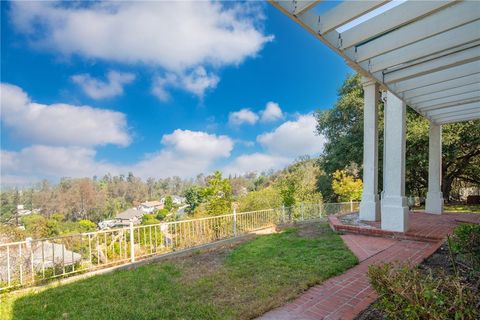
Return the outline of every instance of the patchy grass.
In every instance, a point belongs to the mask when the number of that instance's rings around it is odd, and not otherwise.
[[[317,284],[332,276],[339,274],[357,263],[357,259],[346,247],[339,236],[331,231],[326,224],[309,224],[275,234],[261,236],[233,248],[225,247],[217,250],[197,253],[187,257],[175,258],[165,262],[146,265],[133,270],[123,270],[90,278],[66,285],[21,295],[12,294],[0,298],[0,318],[5,319],[247,319],[252,318],[282,304],[298,295],[310,286]]]
[[[445,204],[444,207],[444,212],[454,212],[475,213],[480,213],[480,205],[474,204],[476,205],[463,205]],[[424,206],[420,206],[418,207],[414,207],[413,210],[422,211],[426,208]]]

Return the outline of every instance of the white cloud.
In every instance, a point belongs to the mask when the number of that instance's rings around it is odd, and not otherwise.
[[[261,121],[264,122],[272,122],[280,119],[283,118],[283,113],[278,103],[276,103],[271,101],[266,104],[266,105],[265,109],[261,112]]]
[[[59,2],[13,2],[11,6],[11,17],[16,29],[26,35],[34,46],[59,53],[67,56],[76,55],[89,59],[99,59],[127,64],[138,64],[159,67],[184,79],[176,82],[181,88],[200,96],[206,88],[214,88],[218,79],[212,74],[202,76],[194,73],[191,79],[185,76],[186,71],[200,67],[217,69],[224,66],[241,64],[246,58],[256,56],[265,44],[273,40],[273,36],[264,34],[262,27],[264,17],[262,4],[250,3],[227,5],[220,2],[200,1],[148,1],[120,2],[110,1],[106,2],[91,2],[85,5],[67,4]],[[155,94],[162,97],[164,93],[159,89],[160,93]]]
[[[125,73],[114,71],[110,71],[107,75],[107,81],[103,81],[92,77],[88,74],[81,74],[75,75],[71,77],[72,81],[80,86],[87,95],[94,99],[99,99],[110,98],[124,94],[123,93],[123,86],[132,82],[135,80],[135,75],[131,73]]]
[[[14,135],[24,138],[30,142],[41,144],[69,146],[89,146],[111,144],[125,146],[129,144],[131,139],[127,131],[127,123],[125,114],[109,110],[94,108],[87,106],[77,106],[66,104],[57,104],[47,105],[34,103],[20,87],[3,83],[0,85],[1,91],[1,120],[4,125],[12,130]]]
[[[229,124],[234,125],[240,125],[244,123],[252,125],[256,123],[259,119],[258,115],[247,108],[245,108],[235,112],[231,112],[229,115]]]
[[[241,155],[236,158],[229,164],[225,166],[223,170],[225,174],[240,174],[252,172],[256,172],[258,173],[267,171],[271,169],[275,170],[280,169],[284,167],[289,164],[293,160],[287,157],[272,155],[264,153],[255,153],[251,154],[247,154]]]
[[[163,76],[158,76],[154,78],[152,89],[153,94],[162,101],[167,101],[170,97],[167,88],[169,87],[182,89],[188,92],[192,93],[202,99],[206,90],[215,88],[219,81],[219,77],[213,73],[209,73],[202,67],[197,67],[189,73],[176,74],[174,73],[168,73]]]
[[[14,184],[32,182],[45,178],[56,180],[62,177],[89,177],[95,175],[103,175],[108,172],[115,174],[131,172],[143,178],[154,177],[158,178],[178,175],[185,178],[194,176],[201,172],[207,172],[218,159],[229,157],[234,143],[229,137],[210,134],[203,132],[184,130],[177,130],[162,137],[163,148],[158,152],[148,155],[143,159],[131,165],[118,165],[105,161],[96,161],[96,149],[84,147],[69,147],[38,145],[34,145],[18,151],[1,150],[1,168],[2,184]]]
[[[323,150],[325,140],[323,136],[319,136],[315,134],[316,125],[316,121],[313,115],[300,115],[296,121],[287,121],[272,131],[258,136],[257,141],[271,154],[286,156],[295,158],[302,155],[320,154]]]

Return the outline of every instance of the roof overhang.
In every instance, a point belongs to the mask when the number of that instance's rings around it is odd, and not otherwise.
[[[321,1],[283,1],[269,0],[269,2],[344,58],[348,64],[360,74],[378,81],[382,88],[390,91],[418,112],[436,124],[441,124],[480,119],[480,1],[398,1],[394,4],[387,1],[345,1],[322,13],[318,13],[314,7]],[[376,15],[374,10],[384,12]]]

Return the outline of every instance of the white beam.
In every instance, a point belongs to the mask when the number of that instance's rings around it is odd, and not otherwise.
[[[430,73],[446,69],[463,64],[475,61],[480,60],[480,45],[475,46],[475,47],[450,54],[418,64],[413,65],[405,68],[389,72],[384,75],[384,83],[391,83],[409,79]]]
[[[303,0],[301,1],[291,1],[293,2],[295,7],[294,8],[293,14],[296,16],[300,16],[301,15],[307,11],[310,10],[320,2],[320,0],[308,1]]]
[[[465,64],[448,69],[439,71],[407,80],[391,84],[389,87],[394,91],[398,93],[426,86],[443,82],[475,74],[480,73],[480,62],[476,61]]]
[[[479,19],[478,9],[480,10],[480,2],[460,2],[423,18],[384,35],[378,38],[361,45],[355,48],[349,48],[347,51],[354,53],[356,61],[363,61],[384,53],[444,32],[462,25]],[[409,1],[406,5],[412,5]],[[427,1],[427,5],[433,3]],[[420,2],[419,5],[426,5]],[[417,12],[412,10],[412,14]]]
[[[469,84],[462,86],[435,92],[430,94],[423,95],[412,98],[405,97],[407,104],[417,104],[423,102],[429,101],[450,96],[455,95],[472,92],[480,92],[480,84],[478,81],[477,83]]]
[[[479,119],[478,114],[473,114],[475,115],[460,116],[452,117],[448,119],[444,119],[435,121],[436,123],[441,124],[446,124],[450,123],[466,121],[477,120]]]
[[[373,73],[411,61],[415,60],[434,54],[475,41],[480,39],[480,21],[475,21],[443,33],[431,37],[426,39],[387,53],[360,63],[359,65],[366,70]]]
[[[480,119],[480,113],[477,111],[471,111],[473,112],[468,112],[460,114],[453,115],[439,116],[432,117],[432,121],[436,122],[437,123],[445,123],[445,121],[460,121],[460,119],[466,119],[461,121]]]
[[[463,86],[467,86],[472,84],[476,84],[480,83],[480,73],[470,75],[442,82],[406,91],[400,95],[405,99],[410,99],[416,97],[426,96],[427,95],[463,87]]]
[[[448,96],[443,98],[435,99],[428,101],[410,105],[413,107],[420,110],[430,109],[437,106],[445,106],[456,105],[460,102],[467,101],[474,99],[480,99],[480,91],[475,91],[473,92],[463,93],[461,94]]]
[[[430,14],[435,11],[453,3],[453,1],[408,1],[393,8],[354,27],[341,33],[342,43],[340,48],[343,49],[353,46],[397,28],[403,25],[419,19],[426,15]],[[345,2],[351,3],[349,0]],[[360,3],[363,1],[357,1]]]
[[[428,117],[448,115],[459,115],[463,113],[468,113],[476,110],[480,115],[480,107],[478,103],[469,103],[471,104],[463,105],[458,105],[445,108],[438,109],[434,109],[430,111],[425,112],[425,115]]]
[[[325,13],[319,16],[320,23],[320,27],[319,31],[322,35],[337,28],[369,12],[379,7],[388,1],[386,0],[376,0],[374,1],[346,1],[339,4],[334,7]]]

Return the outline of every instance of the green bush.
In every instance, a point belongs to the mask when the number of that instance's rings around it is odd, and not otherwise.
[[[383,311],[389,319],[427,319],[432,320],[455,319],[471,320],[480,318],[480,313],[476,306],[476,294],[471,288],[460,282],[460,278],[443,274],[434,276],[431,272],[426,274],[417,269],[412,269],[407,265],[395,269],[391,263],[369,267],[368,274],[372,285],[379,295],[378,306]]]
[[[452,251],[460,256],[459,258],[468,262],[468,264],[478,272],[480,272],[480,225],[474,224],[462,224],[454,229],[453,235],[450,239],[450,244]]]
[[[97,225],[93,222],[89,220],[85,219],[83,219],[79,221],[78,224],[81,230],[85,232],[94,231],[97,229]]]
[[[164,208],[159,210],[158,210],[156,214],[156,219],[161,220],[162,220],[168,215],[169,211],[168,209]]]
[[[143,225],[158,224],[160,221],[156,219],[156,214],[145,214],[142,216],[142,220],[141,224]]]

